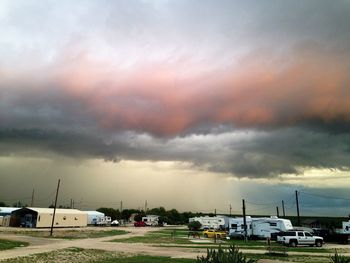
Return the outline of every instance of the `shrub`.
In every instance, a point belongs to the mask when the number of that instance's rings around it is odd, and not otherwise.
[[[336,250],[335,249],[335,253],[334,256],[331,257],[332,263],[350,263],[350,258],[347,258],[338,254]]]
[[[197,257],[197,262],[214,263],[255,263],[256,261],[252,259],[247,259],[245,255],[241,254],[243,253],[238,251],[240,250],[233,245],[231,245],[228,250],[225,250],[220,247],[222,246],[219,247],[217,251],[214,249],[207,249],[207,253],[206,257],[202,256],[203,257]]]

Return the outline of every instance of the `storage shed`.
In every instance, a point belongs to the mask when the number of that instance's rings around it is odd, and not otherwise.
[[[27,207],[12,212],[11,221],[10,226],[15,227],[19,227],[46,228],[51,227],[54,209],[52,208],[41,208]],[[56,209],[55,219],[54,223],[54,227],[87,227],[87,213],[79,210],[73,209]]]

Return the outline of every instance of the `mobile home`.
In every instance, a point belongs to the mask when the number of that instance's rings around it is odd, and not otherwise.
[[[107,216],[105,216],[105,214],[101,212],[95,211],[85,211],[83,212],[87,213],[87,224],[90,225],[107,225],[111,223],[111,217]]]

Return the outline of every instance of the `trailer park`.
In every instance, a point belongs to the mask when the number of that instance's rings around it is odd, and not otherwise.
[[[337,218],[339,228],[329,228],[322,218],[302,218],[302,226],[293,225],[295,218],[282,218],[275,216],[257,216],[199,215],[189,217],[186,225],[170,225],[157,215],[146,213],[131,216],[128,220],[118,220],[98,211],[83,211],[76,209],[61,209],[26,207],[21,208],[11,207],[0,207],[0,262],[56,262],[57,258],[63,259],[67,262],[85,262],[87,256],[91,262],[196,262],[197,257],[206,254],[207,249],[229,248],[232,244],[247,256],[260,262],[331,262],[331,255],[338,253],[345,257],[350,257],[350,247],[347,243],[350,235],[350,219]],[[293,232],[299,238],[295,245],[292,238],[283,236]],[[310,240],[319,236],[323,240],[321,244]],[[311,243],[302,244],[301,235]]]

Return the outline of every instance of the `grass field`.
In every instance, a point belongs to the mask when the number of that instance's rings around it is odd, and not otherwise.
[[[10,259],[1,262],[8,263],[47,263],[66,262],[83,263],[87,262],[96,263],[167,263],[165,262],[174,263],[193,263],[197,260],[189,259],[174,259],[167,257],[158,257],[142,255],[128,255],[100,250],[89,249],[69,248],[70,249],[59,250],[47,253],[42,253],[25,257]]]
[[[30,245],[26,242],[14,241],[4,239],[0,239],[0,251],[3,250],[12,249],[16,247],[21,247]]]
[[[50,230],[40,231],[7,231],[6,233],[10,234],[23,235],[36,237],[52,238],[72,239],[73,239],[96,238],[110,236],[118,235],[122,235],[130,233],[130,232],[123,230],[100,230],[102,231],[94,230],[90,230],[79,229],[75,230],[67,230],[61,231],[63,230],[55,231],[54,229],[53,236],[51,237],[50,234]]]

